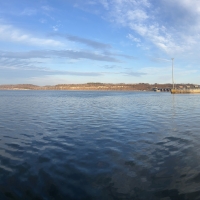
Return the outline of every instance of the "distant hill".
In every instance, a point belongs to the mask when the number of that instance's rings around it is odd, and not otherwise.
[[[152,84],[144,83],[130,84],[118,83],[120,84],[104,83],[88,83],[84,84],[60,84],[52,86],[39,86],[30,84],[26,84],[6,85],[0,85],[0,90],[97,90],[116,91],[151,91],[155,88],[162,89],[167,88],[171,89],[172,88],[172,84],[166,83],[168,84]],[[176,84],[175,86],[178,88],[184,88],[189,87],[191,88],[198,87],[194,84]]]

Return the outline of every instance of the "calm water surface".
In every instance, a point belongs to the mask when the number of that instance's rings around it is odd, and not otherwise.
[[[138,92],[97,92],[65,91],[0,91],[0,199],[34,200],[73,199],[110,199],[155,200],[159,199],[168,200],[200,199],[200,95],[172,95],[168,93]]]

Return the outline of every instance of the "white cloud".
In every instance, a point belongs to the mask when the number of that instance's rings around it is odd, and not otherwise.
[[[41,7],[42,9],[42,10],[47,11],[50,12],[48,11],[53,11],[55,9],[47,5],[46,5]]]
[[[127,15],[127,20],[131,22],[134,21],[143,21],[147,19],[148,17],[147,13],[146,13],[142,10],[136,9],[138,10],[131,11],[133,10],[129,10],[126,15]]]
[[[43,24],[47,22],[48,21],[44,19],[40,19],[39,22]]]
[[[58,26],[56,25],[52,27],[53,29],[53,31],[57,32],[58,30]]]
[[[133,41],[137,43],[140,43],[142,41],[140,39],[135,37],[131,34],[128,34],[127,37],[128,38]]]
[[[37,10],[35,9],[25,8],[27,9],[24,9],[22,13],[21,14],[21,15],[25,15],[29,16],[37,14]]]
[[[173,7],[181,7],[189,11],[195,13],[193,12],[197,13],[196,12],[200,13],[200,4],[199,0],[164,0],[162,1],[166,4],[170,4],[175,6]]]
[[[158,48],[170,55],[178,54],[186,52],[192,51],[199,46],[200,18],[200,4],[199,0],[161,0],[156,2],[152,0],[112,0],[100,2],[105,8],[108,15],[108,19],[112,22],[116,23],[133,31],[131,35],[137,36],[135,37],[127,36],[131,39],[136,42],[138,37],[142,37],[144,41],[150,42]]]
[[[36,37],[29,34],[23,32],[23,31],[16,28],[10,25],[8,25],[0,24],[0,40],[6,41],[5,40],[13,42],[17,42],[31,45],[38,46],[44,46],[42,45],[49,46],[62,46],[64,45],[60,42],[55,40],[42,38]]]
[[[108,0],[101,0],[101,4],[107,9],[109,9],[109,5]]]

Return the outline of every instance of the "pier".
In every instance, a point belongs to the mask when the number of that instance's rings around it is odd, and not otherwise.
[[[170,92],[172,90],[169,88],[153,88],[152,90],[156,92]]]
[[[176,87],[175,89],[174,78],[174,71],[173,73],[174,67],[174,63],[173,65],[174,58],[171,58],[172,62],[172,84],[173,88],[171,90],[171,94],[185,94],[196,93],[200,93],[200,89],[199,85],[194,85],[194,88],[190,88],[189,84],[185,89],[183,86],[179,86],[178,90]]]
[[[171,94],[183,94],[196,93],[200,93],[200,88],[194,88],[192,89],[184,88],[182,89],[171,89]]]

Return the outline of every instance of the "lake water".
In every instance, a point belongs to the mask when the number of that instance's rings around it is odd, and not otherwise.
[[[192,94],[172,95],[168,93],[140,92],[108,92],[86,91],[0,91],[0,199],[34,200],[73,199],[112,199],[151,200],[158,199],[169,200],[200,199],[200,95]]]

